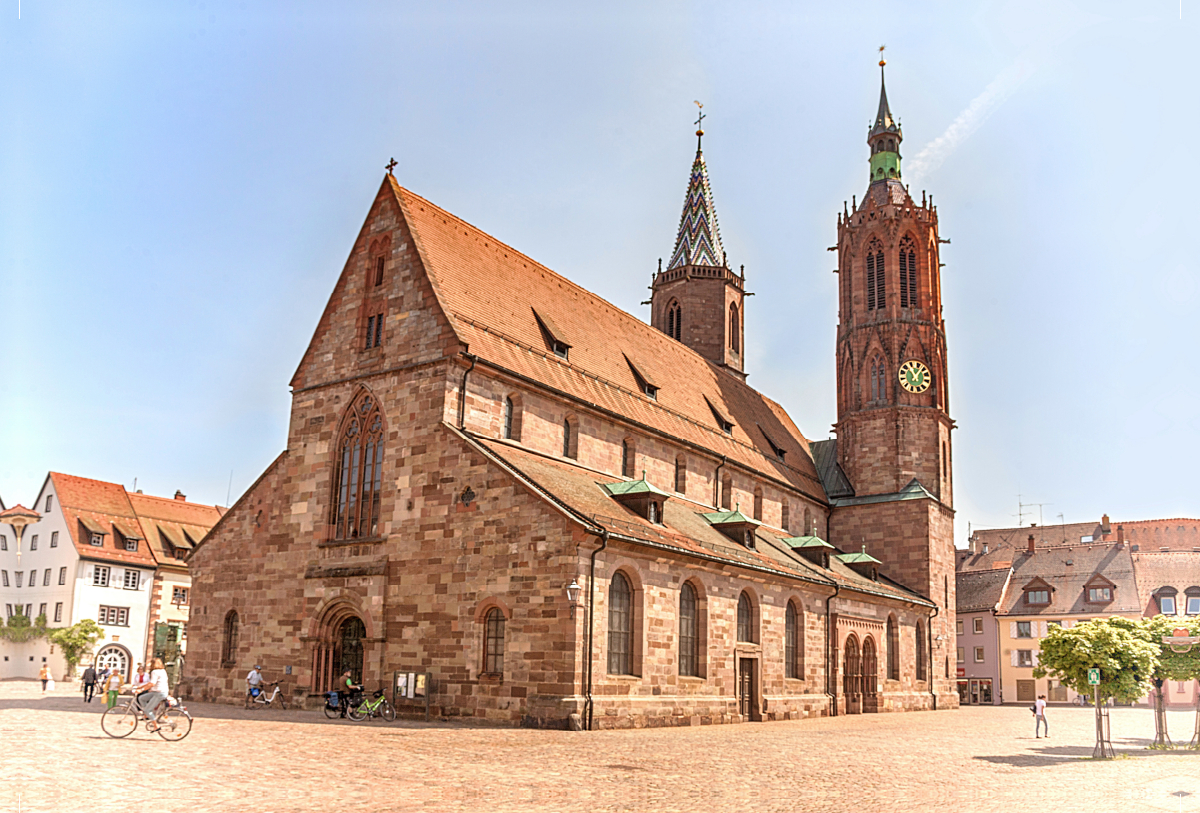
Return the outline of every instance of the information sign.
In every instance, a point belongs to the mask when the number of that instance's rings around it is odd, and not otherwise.
[[[1088,671],[1088,681],[1089,685],[1100,685],[1100,669],[1096,668],[1090,668]]]

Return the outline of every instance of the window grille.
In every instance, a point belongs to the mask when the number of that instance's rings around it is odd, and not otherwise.
[[[225,617],[222,651],[222,663],[228,665],[235,664],[238,645],[238,627],[239,623],[238,614],[235,610],[230,610]]]
[[[43,575],[43,586],[49,586],[51,582],[52,572],[51,568],[46,568]]]
[[[135,570],[126,570],[124,573],[124,578],[123,585],[125,589],[130,589],[135,590],[139,588],[140,584],[140,572]]]
[[[21,588],[23,583],[23,571],[15,571],[15,582],[17,588]]]
[[[742,642],[754,643],[753,605],[747,593],[742,592],[739,598],[737,616],[737,641]]]
[[[493,608],[487,613],[485,627],[485,638],[484,671],[489,674],[498,675],[503,674],[503,666],[505,635],[505,618],[500,608]]]
[[[106,566],[95,566],[93,574],[93,585],[107,587],[109,583],[110,569]]]
[[[56,602],[54,616],[54,622],[58,623],[62,621],[62,616],[63,602]]]
[[[382,487],[383,436],[382,416],[374,397],[363,395],[353,406],[343,431],[338,452],[332,493],[335,497],[333,508],[334,539],[348,539],[362,537],[375,537],[378,533]]]
[[[58,582],[59,585],[65,585],[66,581],[67,573],[67,567],[61,567],[59,571],[59,575]]]
[[[633,674],[632,667],[633,632],[632,625],[632,590],[626,577],[618,572],[612,579],[609,593],[608,674]]]
[[[699,639],[698,606],[696,591],[690,583],[685,583],[680,591],[679,665],[679,674],[686,676],[699,676]]]

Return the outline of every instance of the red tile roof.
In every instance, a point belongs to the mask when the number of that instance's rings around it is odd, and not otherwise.
[[[159,530],[164,530],[169,539],[173,538],[185,543],[183,547],[192,548],[180,534],[185,534],[197,545],[222,516],[223,511],[220,507],[194,503],[175,499],[134,493],[127,495],[138,516],[153,554],[160,565],[169,564],[184,567],[184,562],[176,559],[164,548]]]
[[[459,339],[484,361],[718,455],[724,455],[742,467],[785,483],[817,500],[826,500],[805,438],[780,406],[674,339],[392,181],[392,186],[440,304]],[[569,360],[560,359],[548,348],[538,316],[569,339]],[[660,388],[654,401],[643,394],[627,359]],[[731,437],[717,426],[706,397],[735,424]],[[785,451],[785,463],[778,462],[764,431]]]

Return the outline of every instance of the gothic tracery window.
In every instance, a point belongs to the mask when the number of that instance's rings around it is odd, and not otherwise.
[[[668,305],[667,312],[667,335],[676,340],[681,340],[682,332],[682,309],[679,302],[674,300]]]
[[[886,366],[881,356],[875,355],[870,362],[870,400],[874,403],[881,403],[886,402],[887,398]]]
[[[335,463],[333,490],[333,539],[351,539],[361,537],[373,537],[378,534],[382,485],[383,435],[382,416],[375,398],[364,394],[353,405],[344,425]]]
[[[867,250],[866,264],[867,276],[867,307],[868,311],[885,309],[886,301],[885,274],[885,264],[882,246],[878,241],[872,241]]]
[[[699,664],[698,607],[696,591],[691,583],[684,583],[680,593],[679,626],[679,674],[686,676],[699,676]]]
[[[628,579],[619,572],[614,575],[610,585],[609,595],[608,664],[608,674],[633,674],[632,654],[633,646],[632,592]]]
[[[917,279],[915,245],[911,237],[907,236],[901,241],[899,253],[900,295],[902,308],[917,307]]]
[[[742,642],[755,643],[754,619],[754,610],[752,602],[747,592],[742,592],[739,598],[737,610],[737,641]]]

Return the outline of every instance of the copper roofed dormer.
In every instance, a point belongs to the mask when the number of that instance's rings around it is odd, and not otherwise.
[[[835,550],[834,546],[816,536],[785,537],[782,541],[794,551],[798,553],[807,560],[825,569],[829,569],[831,552]]]
[[[756,549],[755,537],[755,529],[762,523],[757,520],[747,517],[740,512],[740,504],[732,511],[726,511],[701,514],[704,518],[715,528],[727,537],[751,550]]]
[[[874,581],[878,579],[878,568],[881,561],[866,553],[865,544],[860,553],[844,553],[836,555],[838,559],[861,575]]]
[[[662,524],[665,502],[672,496],[649,483],[644,472],[641,479],[622,482],[599,484],[615,500],[654,524]]]

